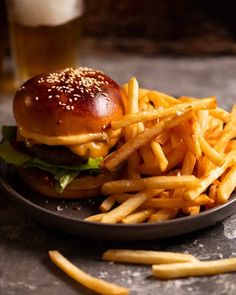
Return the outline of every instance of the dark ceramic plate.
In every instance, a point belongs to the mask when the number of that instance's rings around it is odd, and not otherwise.
[[[92,199],[68,200],[48,199],[32,191],[18,179],[14,169],[7,167],[4,163],[0,162],[0,185],[5,195],[35,219],[41,223],[54,228],[67,232],[86,237],[97,239],[128,241],[135,240],[150,240],[176,236],[192,232],[204,228],[222,220],[234,213],[236,210],[236,195],[232,196],[228,203],[219,206],[192,217],[182,217],[172,220],[159,223],[130,225],[118,224],[106,224],[91,222],[87,222],[82,219],[88,216],[97,213],[97,208],[101,202],[101,198]]]

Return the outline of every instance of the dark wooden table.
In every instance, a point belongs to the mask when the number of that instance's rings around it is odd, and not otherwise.
[[[122,243],[107,242],[86,240],[80,237],[66,234],[41,226],[27,216],[8,201],[0,190],[0,295],[26,295],[30,294],[45,295],[64,294],[68,295],[81,294],[93,294],[80,286],[68,278],[49,261],[47,251],[51,249],[57,249],[88,273],[107,280],[130,288],[132,295],[170,295],[177,294],[182,295],[223,294],[232,295],[236,294],[236,274],[228,274],[209,277],[193,278],[165,281],[156,280],[150,277],[150,268],[141,266],[120,265],[100,261],[103,250],[110,248],[158,249],[159,250],[189,252],[195,255],[200,259],[216,259],[236,256],[236,214],[223,222],[209,228],[181,237],[163,240]],[[147,57],[117,53],[87,51],[81,58],[81,64],[101,69],[120,83],[126,82],[130,76],[136,76],[143,87],[158,89],[176,95],[188,95],[202,97],[215,94],[218,98],[220,105],[228,109],[236,102],[236,58],[230,57],[202,58],[187,58]],[[14,123],[11,113],[12,96],[8,94],[2,95],[0,101],[0,125]]]

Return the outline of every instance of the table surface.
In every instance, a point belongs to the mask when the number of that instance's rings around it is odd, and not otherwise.
[[[130,288],[132,295],[150,295],[154,294],[169,295],[176,294],[183,295],[191,293],[192,295],[205,294],[224,294],[231,295],[236,294],[236,274],[227,274],[209,277],[192,278],[164,281],[155,280],[150,275],[150,267],[113,264],[101,261],[101,255],[107,248],[125,248],[188,252],[194,254],[200,259],[216,259],[236,256],[236,215],[231,216],[223,222],[201,231],[175,238],[145,242],[146,241],[123,243],[85,240],[81,237],[70,235],[41,226],[27,216],[8,201],[0,190],[0,294],[9,295],[15,294],[22,295],[34,294],[43,295],[65,294],[69,295],[80,294],[93,294],[68,278],[49,261],[47,251],[56,248],[72,261],[90,274]],[[169,57],[149,57],[110,52],[93,52],[87,51],[82,54],[80,64],[101,69],[120,83],[124,83],[132,76],[136,76],[142,87],[152,88],[176,95],[185,95],[201,97],[212,95],[217,96],[220,105],[228,110],[236,101],[236,85],[235,81],[236,67],[236,58],[232,57],[199,58]],[[12,95],[2,94],[0,100],[0,125],[14,123],[11,112]]]

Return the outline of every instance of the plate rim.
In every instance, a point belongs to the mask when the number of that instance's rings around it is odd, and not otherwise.
[[[0,175],[0,185],[4,190],[9,199],[13,198],[8,196],[13,194],[14,199],[16,199],[22,203],[26,204],[29,207],[33,207],[38,210],[43,212],[45,214],[51,215],[56,218],[60,218],[62,221],[65,220],[77,223],[85,224],[101,228],[107,228],[107,227],[132,229],[145,228],[155,228],[162,227],[175,224],[197,220],[201,219],[205,217],[213,214],[220,210],[222,210],[227,207],[236,202],[236,193],[233,194],[227,202],[207,210],[199,213],[199,214],[192,216],[186,216],[160,222],[161,223],[150,223],[128,224],[124,224],[120,223],[114,224],[97,222],[91,221],[87,221],[83,219],[70,216],[61,215],[60,213],[54,212],[39,205],[31,201],[25,197],[14,188],[9,182],[6,178]]]

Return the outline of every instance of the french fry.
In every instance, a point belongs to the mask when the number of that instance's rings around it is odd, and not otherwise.
[[[209,111],[209,114],[213,117],[219,119],[225,123],[227,123],[230,119],[230,113],[229,113],[221,108],[217,107],[216,108]]]
[[[133,152],[146,144],[151,140],[153,139],[166,129],[171,128],[180,124],[192,116],[191,112],[189,112],[181,116],[179,116],[171,117],[159,122],[159,124],[147,129],[121,146],[121,147],[107,157],[103,162],[103,167],[109,170],[114,170],[122,161],[127,160],[127,159]]]
[[[224,127],[224,123],[218,119],[212,118],[214,117],[209,117],[208,123],[208,127],[205,132],[204,136],[207,140],[212,139],[218,139],[220,137]]]
[[[149,101],[151,101],[154,105],[157,108],[161,106],[162,107],[168,107],[173,104],[169,104],[171,103],[167,101],[166,100],[163,96],[161,96],[154,92],[150,92],[146,95],[148,95]]]
[[[180,208],[178,209],[196,206],[205,205],[209,205],[213,204],[214,201],[206,196],[205,195],[201,195],[192,201],[185,201],[181,198],[167,198],[163,199],[157,198],[153,198],[145,202],[143,205],[146,208],[152,208],[163,209],[168,208],[166,209],[176,208]]]
[[[127,98],[128,96],[128,83],[125,83],[122,87],[123,90],[125,95],[126,95]]]
[[[139,97],[141,97],[148,94],[150,91],[150,90],[142,88],[139,88]]]
[[[139,96],[139,88],[138,83],[136,79],[136,78],[133,77],[129,80],[128,85],[128,96],[127,109],[127,113],[135,113],[139,112],[138,102]]]
[[[143,179],[132,180],[128,179],[130,180],[119,180],[105,183],[102,187],[101,190],[104,195],[117,194],[123,193],[126,192],[133,192],[140,191],[145,189],[145,185]]]
[[[193,174],[194,167],[196,162],[196,158],[189,150],[184,157],[183,164],[181,171],[181,175],[189,175]],[[182,197],[183,193],[184,193],[185,189],[175,189],[174,193],[173,194],[173,198],[175,198]]]
[[[120,180],[112,181],[106,180],[101,189],[102,193],[109,196],[103,202],[100,207],[101,215],[91,217],[92,220],[111,223],[138,223],[146,221],[158,221],[176,217],[181,211],[192,216],[200,213],[201,209],[213,208],[217,203],[227,201],[235,186],[235,174],[233,166],[236,162],[236,104],[230,113],[216,106],[216,97],[210,97],[199,99],[192,97],[183,96],[178,99],[157,91],[140,88],[136,79],[132,78],[123,87],[122,93],[125,99],[125,114],[118,120],[112,121],[107,132],[110,141],[112,132],[120,132],[113,136],[115,141],[119,135],[122,139],[117,143],[118,148],[104,159],[102,166],[103,170],[114,171],[124,162],[124,172]],[[149,192],[156,190],[155,196],[150,197]],[[119,204],[112,210],[114,204]]]
[[[201,156],[201,151],[200,144],[198,140],[198,135],[197,137],[194,130],[193,132],[193,129],[192,124],[188,124],[186,125],[182,124],[177,127],[178,132],[180,133],[183,140],[188,149],[195,155],[198,160]],[[193,123],[193,122],[194,121],[190,122]]]
[[[101,204],[99,208],[100,211],[104,213],[108,212],[115,204],[116,200],[112,195],[110,196],[108,196]]]
[[[228,259],[224,259],[212,261],[185,262],[161,265],[152,265],[152,271],[154,276],[160,279],[172,279],[186,277],[202,276],[213,275],[231,272],[236,272],[236,258],[230,258]]]
[[[201,111],[197,111],[197,115],[199,123],[201,130],[202,135],[204,136],[205,133],[207,129],[209,117],[209,111],[207,110],[203,110]]]
[[[168,166],[168,160],[166,158],[161,146],[158,142],[154,141],[152,141],[151,144],[152,150],[154,154],[157,159],[159,167],[162,172],[166,170]]]
[[[189,151],[188,151],[185,156],[184,159],[182,168],[181,173],[183,175],[189,175],[193,174],[194,169],[196,161],[196,157]]]
[[[163,221],[172,219],[176,217],[178,213],[178,209],[174,208],[175,209],[171,209],[167,208],[169,209],[163,209],[159,210],[155,213],[152,214],[149,219],[148,222],[152,223],[157,222],[161,222]]]
[[[185,208],[189,207],[205,205],[209,206],[215,203],[214,202],[214,201],[205,194],[202,194],[192,201],[186,201],[181,198],[172,198],[165,196],[164,192],[163,190],[159,190],[159,192],[152,198],[148,200],[143,203],[142,207],[146,209],[149,208],[163,209],[166,208]],[[115,194],[113,195],[117,202],[122,203],[133,196],[134,195],[128,194]]]
[[[130,156],[128,160],[127,171],[128,177],[131,179],[140,179],[140,174],[138,170],[139,170],[139,163],[140,157],[137,151],[134,151]]]
[[[157,90],[153,90],[149,91],[149,94],[156,97],[157,98],[161,99],[169,104],[169,106],[172,105],[179,104],[180,102],[179,100],[173,97],[162,92],[156,91]],[[160,103],[159,105],[161,105]]]
[[[146,145],[140,148],[140,153],[142,158],[145,165],[150,165],[150,163],[154,164],[155,166],[159,164],[158,163],[154,155],[150,146],[148,145]]]
[[[192,255],[184,253],[164,252],[159,251],[139,250],[113,249],[111,249],[104,252],[102,259],[108,261],[119,262],[133,264],[143,264],[147,265],[160,264],[165,264],[181,262],[195,262],[199,261],[197,258]]]
[[[131,213],[133,212],[139,207],[148,199],[154,196],[155,196],[158,191],[159,190],[148,190],[140,192],[126,200],[126,201],[114,209],[107,213],[102,217],[101,222],[106,223],[116,223],[120,221]]]
[[[219,139],[215,145],[214,148],[217,152],[222,153],[224,153],[229,141],[235,137],[236,135],[236,105],[234,105],[231,112],[229,121],[226,124],[223,130]],[[213,167],[213,165],[208,158],[204,158],[203,161],[204,165],[204,169],[202,169],[206,172],[212,169]]]
[[[162,145],[162,149],[165,155],[170,154],[174,151],[171,140],[167,140],[163,146]],[[177,148],[176,150],[178,150]]]
[[[226,124],[223,131],[222,132],[221,137],[215,146],[215,150],[219,152],[224,152],[224,151],[227,146],[228,142],[236,136],[236,105],[235,105],[232,110],[232,113],[230,114],[230,118],[228,122]]]
[[[217,200],[222,203],[226,202],[229,198],[236,186],[236,165],[234,165],[226,175],[223,179],[218,188],[217,196]]]
[[[214,181],[211,185],[209,189],[209,198],[210,198],[216,202],[217,200],[217,193],[220,182],[217,180],[215,181]]]
[[[115,200],[120,203],[126,202],[125,201],[135,195],[127,193],[121,193],[119,194],[115,194],[111,195],[115,198]],[[160,196],[164,190],[162,189],[158,190],[156,190],[156,195],[153,197],[160,197]]]
[[[182,140],[182,139],[176,131],[178,130],[173,129],[172,133],[171,131],[171,135],[170,137],[172,145],[174,149],[176,148],[181,144]]]
[[[201,136],[202,132],[201,128],[198,121],[197,117],[194,112],[194,114],[192,120],[189,121],[184,124],[188,125],[189,124],[191,128],[191,132],[190,134],[193,139],[195,144],[196,156],[197,160],[198,158],[199,160],[202,155],[202,152],[201,147],[199,141],[199,136]]]
[[[186,188],[197,188],[200,184],[199,179],[192,175],[187,175],[185,176],[160,176],[144,178],[136,180],[117,180],[108,182],[103,185],[101,189],[103,194],[106,195],[120,193],[136,191],[147,189],[161,189]]]
[[[100,222],[102,218],[105,214],[106,213],[101,213],[93,215],[87,217],[84,219],[85,221],[96,222]]]
[[[64,272],[73,279],[84,286],[91,290],[95,291],[100,294],[109,295],[128,295],[129,293],[128,289],[124,288],[97,278],[93,277],[90,275],[81,270],[73,264],[63,256],[57,251],[49,251],[49,256],[53,263],[54,263]]]
[[[199,100],[189,103],[187,103],[177,104],[171,107],[167,108],[157,111],[145,112],[141,112],[137,115],[133,114],[129,114],[125,115],[122,119],[115,121],[111,122],[111,125],[113,129],[118,129],[131,125],[135,123],[148,121],[156,119],[163,119],[175,115],[180,116],[190,111],[203,110],[205,110],[215,108],[216,104],[216,102],[215,98],[207,98]]]
[[[204,137],[200,136],[198,137],[200,144],[201,148],[203,152],[208,158],[209,160],[217,166],[221,166],[223,164],[224,158],[221,154],[220,154],[212,147],[211,147],[205,139]]]
[[[135,113],[139,112],[138,99],[139,98],[138,96],[139,88],[137,80],[134,77],[129,80],[128,85],[127,92],[128,90],[127,100],[127,104],[126,113],[129,114]],[[136,135],[137,131],[136,126],[127,126],[125,129],[125,136],[126,140],[128,140],[132,138]]]
[[[227,145],[225,152],[228,153],[231,151],[236,150],[236,140],[230,140]]]
[[[146,178],[144,179],[145,187],[148,188],[160,188],[167,189],[182,188],[182,187],[186,188],[193,187],[195,188],[199,186],[199,181],[195,176],[191,175],[186,175],[188,176],[161,176]]]
[[[218,140],[219,139],[210,139],[206,138],[207,142],[211,145],[210,146],[214,147]],[[227,151],[226,152],[227,154]]]
[[[134,213],[127,216],[121,220],[121,223],[128,224],[132,224],[141,223],[147,220],[155,211],[154,209],[144,209]]]
[[[181,163],[185,155],[186,150],[184,146],[182,144],[173,152],[169,152],[166,156],[168,161],[168,165],[165,172],[167,172],[176,166]],[[139,172],[142,174],[151,175],[161,175],[162,173],[159,167],[157,166],[141,164],[139,168]]]
[[[185,214],[190,214],[188,215],[193,216],[199,214],[200,210],[200,206],[199,205],[197,206],[184,207],[182,210]]]
[[[186,191],[183,196],[185,200],[193,200],[206,190],[210,185],[213,182],[218,178],[224,173],[226,169],[233,165],[236,161],[236,154],[233,153],[235,152],[232,152],[226,156],[224,164],[220,167],[215,168],[210,171],[207,176],[200,178],[200,186],[194,190]]]
[[[155,139],[155,141],[162,145],[164,145],[170,137],[171,131],[169,130],[165,130],[165,131],[158,135]]]

